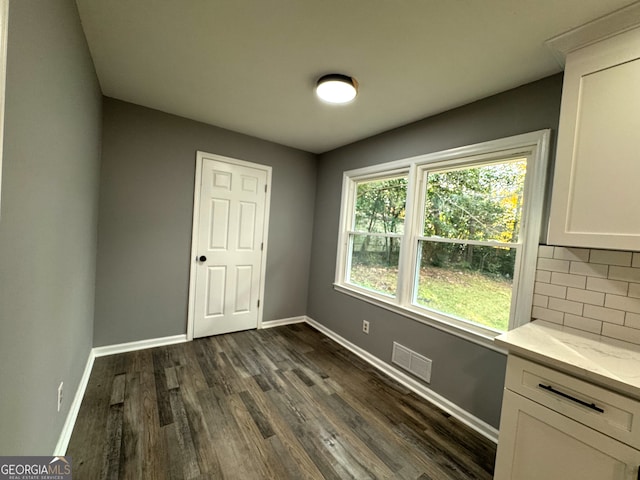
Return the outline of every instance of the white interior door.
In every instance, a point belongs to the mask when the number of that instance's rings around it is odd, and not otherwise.
[[[195,268],[195,283],[190,285],[194,291],[192,319],[194,337],[199,337],[257,328],[260,310],[259,302],[263,286],[264,239],[266,230],[267,194],[270,168],[198,152],[199,182],[199,199],[194,199],[194,227],[192,277]]]

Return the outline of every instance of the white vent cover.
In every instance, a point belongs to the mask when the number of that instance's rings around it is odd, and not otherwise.
[[[427,382],[430,383],[432,365],[432,360],[425,357],[411,350],[406,347],[394,342],[393,347],[392,362],[398,365],[409,372]]]

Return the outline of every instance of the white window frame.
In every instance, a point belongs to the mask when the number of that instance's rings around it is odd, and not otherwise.
[[[501,332],[470,322],[457,319],[413,304],[413,280],[417,272],[417,248],[413,243],[423,236],[422,204],[424,199],[424,180],[426,171],[461,166],[481,165],[509,159],[526,158],[527,162],[520,231],[514,276],[509,330],[530,322],[538,247],[544,211],[550,130],[542,130],[509,137],[343,172],[342,194],[334,288],[339,291],[487,347],[501,351],[492,341]],[[346,282],[350,264],[350,236],[353,232],[351,222],[354,215],[358,182],[388,178],[405,173],[408,175],[407,199],[404,230],[400,253],[397,295],[392,297]]]
[[[0,198],[1,200],[3,146],[4,126],[5,94],[7,49],[9,4],[9,0],[0,0]]]

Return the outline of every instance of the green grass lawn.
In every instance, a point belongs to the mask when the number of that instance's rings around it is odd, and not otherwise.
[[[417,300],[418,304],[428,308],[503,331],[507,330],[508,326],[511,297],[511,282],[497,278],[492,278],[476,272],[429,267],[421,269]],[[351,282],[383,293],[395,294],[397,282],[397,268],[354,266],[351,271]]]

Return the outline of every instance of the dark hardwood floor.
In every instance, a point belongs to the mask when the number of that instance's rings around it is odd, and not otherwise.
[[[496,445],[382,374],[328,338],[303,323],[265,330],[249,331],[196,340],[187,343],[97,358],[66,455],[72,455],[74,479],[325,479],[451,479],[492,478]]]

